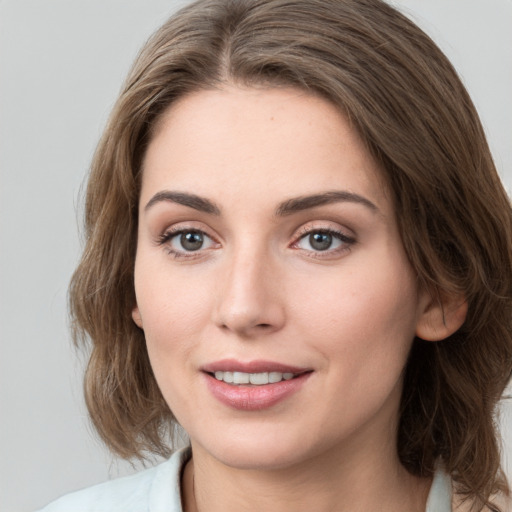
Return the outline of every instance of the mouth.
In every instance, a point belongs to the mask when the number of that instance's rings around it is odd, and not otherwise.
[[[299,392],[314,371],[309,368],[300,368],[267,361],[256,361],[248,363],[244,363],[232,360],[223,360],[205,366],[201,369],[206,379],[206,384],[213,396],[223,404],[237,410],[252,411],[267,409]]]
[[[228,384],[237,385],[259,386],[278,383],[282,381],[286,381],[294,379],[306,372],[295,373],[291,372],[276,372],[278,371],[265,372],[251,373],[235,371],[236,372],[228,371],[217,371],[209,374],[219,381],[222,381]]]
[[[271,361],[264,361],[260,360],[248,362],[242,362],[231,359],[226,359],[203,366],[201,370],[217,380],[229,384],[238,385],[259,386],[278,383],[284,381],[288,381],[307,373],[313,372],[311,368],[293,366]]]

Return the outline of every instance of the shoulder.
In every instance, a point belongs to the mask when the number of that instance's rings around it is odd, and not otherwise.
[[[162,510],[170,512],[181,512],[180,481],[181,469],[190,456],[189,449],[182,449],[174,454],[170,459],[159,465],[130,476],[113,480],[65,495],[43,508],[38,512],[156,512]]]
[[[136,474],[106,482],[65,495],[43,508],[40,512],[56,512],[73,511],[77,512],[102,511],[124,511],[129,512],[133,510],[142,511],[148,510],[147,504],[151,486],[159,467],[155,467]]]
[[[472,499],[468,499],[464,493],[457,493],[457,486],[454,482],[453,487],[453,512],[473,512],[476,510],[483,512],[512,512],[512,496],[508,496],[502,493],[497,493],[490,496],[489,501],[490,505],[482,508],[478,508]]]
[[[485,506],[481,509],[476,509],[472,500],[465,500],[462,498],[455,497],[453,507],[453,512],[473,512],[476,510],[481,510],[481,512],[512,512],[512,500],[506,496],[500,495],[492,495],[489,500],[492,506]]]
[[[445,471],[441,464],[435,472],[427,503],[426,512],[475,512],[477,509],[473,500],[464,498],[464,494],[458,492],[457,485]],[[479,512],[512,512],[512,497],[505,496],[504,494],[497,494],[490,497],[490,501],[494,507],[485,507]]]

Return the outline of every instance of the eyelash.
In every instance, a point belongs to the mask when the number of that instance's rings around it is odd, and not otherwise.
[[[327,249],[323,251],[319,250],[315,250],[307,251],[309,257],[320,259],[327,259],[334,256],[335,257],[351,250],[352,246],[356,243],[356,239],[339,230],[332,228],[315,228],[304,226],[306,227],[301,228],[299,235],[291,245],[291,247],[300,250],[297,246],[301,241],[314,234],[318,234],[329,235],[336,239],[342,243],[340,247],[333,249]]]
[[[214,238],[209,235],[203,230],[197,228],[180,226],[176,228],[172,227],[159,236],[157,242],[159,246],[165,247],[166,251],[175,258],[197,258],[206,250],[201,248],[196,251],[178,251],[172,247],[171,243],[174,238],[187,233],[196,233],[208,238],[214,243],[217,243]]]
[[[289,247],[299,250],[298,244],[307,237],[316,234],[329,235],[336,239],[343,244],[339,247],[334,249],[318,250],[305,250],[309,257],[318,258],[327,258],[339,255],[350,250],[352,246],[356,243],[356,239],[338,230],[331,228],[319,228],[303,227],[293,243]],[[171,245],[172,240],[181,235],[188,233],[196,233],[211,240],[214,244],[218,244],[215,239],[203,230],[197,228],[180,226],[175,228],[170,228],[158,237],[157,244],[164,247],[169,255],[171,255],[175,258],[196,258],[201,256],[207,248],[203,249],[202,247],[195,251],[181,251],[174,249]]]

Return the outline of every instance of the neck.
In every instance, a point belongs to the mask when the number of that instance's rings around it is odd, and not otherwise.
[[[182,484],[184,512],[222,512],[226,510],[282,512],[292,510],[298,512],[314,510],[318,512],[336,511],[341,512],[360,512],[377,509],[382,512],[424,512],[428,493],[431,483],[429,479],[420,479],[409,474],[399,462],[394,442],[381,444],[377,442],[360,446],[355,438],[349,448],[339,447],[320,453],[304,462],[289,467],[269,470],[232,468],[212,457],[199,446],[192,444],[193,458],[185,468]]]

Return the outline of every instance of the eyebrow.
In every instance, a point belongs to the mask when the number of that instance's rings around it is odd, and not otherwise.
[[[213,202],[207,199],[194,194],[170,191],[161,191],[154,195],[145,206],[145,211],[160,202],[170,202],[180,204],[208,214],[217,215],[217,216],[221,214],[220,208]]]
[[[329,204],[340,202],[349,202],[363,205],[375,213],[379,211],[377,206],[372,202],[361,195],[346,191],[329,191],[327,192],[294,198],[285,201],[278,206],[275,211],[275,216],[286,216],[312,208]],[[170,202],[183,205],[205,213],[218,216],[221,215],[221,209],[212,201],[208,199],[194,194],[181,192],[169,191],[165,190],[157,193],[149,200],[145,207],[145,212],[159,202]]]
[[[308,209],[333,203],[342,202],[349,202],[363,205],[374,213],[379,211],[378,207],[372,202],[366,198],[358,194],[346,191],[329,191],[327,192],[294,198],[288,200],[280,204],[276,211],[276,216],[285,216]]]

